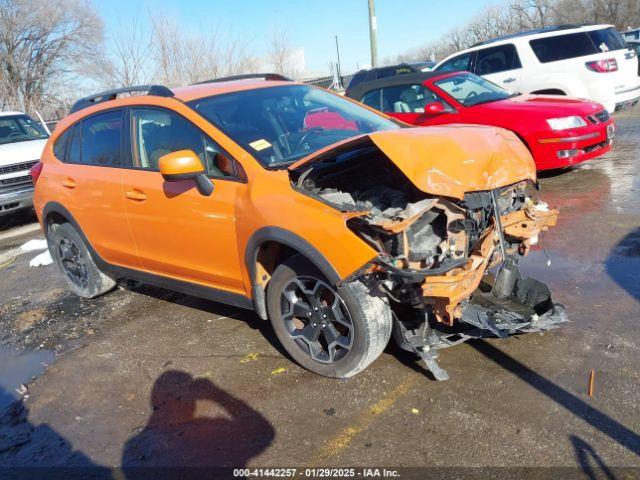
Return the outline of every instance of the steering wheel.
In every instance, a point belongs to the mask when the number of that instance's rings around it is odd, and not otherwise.
[[[469,100],[477,96],[477,92],[475,91],[470,91],[465,98],[465,103]]]
[[[23,136],[24,134],[20,132],[15,131],[17,132],[11,132],[8,136],[8,137],[19,136]]]
[[[302,146],[304,142],[311,133],[325,130],[321,127],[317,126],[316,127],[312,127],[308,129],[307,130],[296,144],[294,148],[294,151],[296,151]]]

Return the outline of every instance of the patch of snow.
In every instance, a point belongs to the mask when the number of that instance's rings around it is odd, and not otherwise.
[[[47,241],[43,239],[32,239],[21,245],[20,249],[24,252],[29,252],[34,251],[43,250],[48,248]]]
[[[30,260],[29,265],[30,267],[34,267],[51,265],[54,262],[48,250],[41,253]]]

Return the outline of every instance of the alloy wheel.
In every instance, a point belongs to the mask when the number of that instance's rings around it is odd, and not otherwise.
[[[353,346],[353,324],[347,308],[338,293],[330,286],[321,280],[311,277],[296,277],[285,286],[281,295],[281,319],[284,323],[290,338],[306,353],[314,360],[323,363],[333,363],[345,357]]]

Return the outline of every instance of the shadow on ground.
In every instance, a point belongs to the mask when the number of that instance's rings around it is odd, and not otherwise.
[[[469,345],[489,359],[502,367],[570,412],[607,436],[636,455],[640,457],[640,436],[622,424],[598,410],[568,391],[539,374],[501,350],[482,340],[468,342]]]
[[[74,448],[70,442],[46,424],[34,425],[29,422],[27,409],[19,402],[14,403],[0,419],[0,478],[39,479],[43,478],[86,479],[107,479],[114,478],[132,480],[170,478],[231,478],[231,470],[223,468],[242,468],[270,445],[275,437],[275,430],[264,416],[239,399],[219,388],[206,378],[193,378],[188,372],[172,370],[162,374],[155,382],[150,395],[151,415],[146,426],[123,445],[121,467],[116,471],[93,463],[89,457]],[[222,413],[213,417],[197,415],[198,402],[205,402]]]
[[[616,283],[637,300],[640,301],[640,227],[633,230],[620,241],[612,250],[605,263],[607,273]]]

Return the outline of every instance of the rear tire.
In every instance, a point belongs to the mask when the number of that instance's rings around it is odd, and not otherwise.
[[[322,376],[338,378],[348,378],[362,371],[380,355],[388,343],[392,328],[392,314],[386,298],[373,293],[360,281],[349,282],[336,289],[317,268],[298,255],[289,259],[275,269],[267,288],[267,307],[270,321],[281,344],[297,363],[309,370]]]
[[[83,298],[93,298],[112,290],[116,284],[114,280],[101,271],[95,263],[84,241],[75,228],[70,223],[63,223],[53,227],[49,240],[49,247],[50,253],[62,274],[70,290]]]

